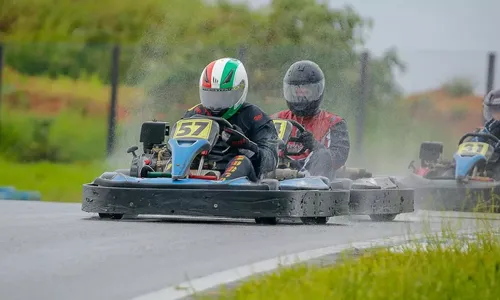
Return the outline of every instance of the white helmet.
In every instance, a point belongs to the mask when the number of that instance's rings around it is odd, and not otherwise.
[[[243,63],[237,59],[231,58],[223,58],[210,62],[204,69],[200,76],[199,91],[201,103],[204,107],[217,116],[222,115],[226,120],[236,113],[245,101],[248,91],[248,77]]]
[[[486,121],[490,121],[493,117],[492,112],[495,111],[500,111],[500,89],[492,90],[484,97],[483,102],[483,115]]]

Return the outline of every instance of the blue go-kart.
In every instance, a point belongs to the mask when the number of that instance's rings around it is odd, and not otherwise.
[[[424,209],[472,212],[480,210],[494,212],[499,212],[498,202],[500,190],[500,166],[498,162],[500,155],[500,140],[493,135],[483,132],[466,133],[459,141],[457,150],[454,154],[452,160],[442,159],[443,144],[438,142],[425,142],[421,144],[419,157],[421,165],[415,166],[413,161],[409,168],[414,171],[408,176],[400,180],[404,185],[416,189],[417,206]],[[487,142],[478,142],[479,138]]]
[[[261,224],[277,224],[277,218],[300,218],[304,224],[326,224],[329,217],[349,214],[350,189],[336,183],[331,183],[329,179],[317,176],[306,176],[297,171],[281,169],[264,175],[255,183],[245,177],[224,181],[220,177],[226,166],[228,156],[234,155],[235,150],[225,144],[220,137],[223,129],[227,127],[234,128],[229,122],[221,118],[196,115],[190,118],[177,121],[170,131],[169,123],[154,121],[142,123],[140,141],[143,145],[143,154],[137,155],[138,146],[127,149],[133,156],[130,169],[106,172],[92,182],[83,186],[82,210],[91,213],[98,213],[101,218],[120,219],[126,214],[143,215],[211,216],[215,217],[250,218]],[[279,144],[287,144],[290,134],[280,135]],[[171,173],[164,172],[170,167],[167,163],[171,163]],[[164,143],[167,136],[169,143]]]

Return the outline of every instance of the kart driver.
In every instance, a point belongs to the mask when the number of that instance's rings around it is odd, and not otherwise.
[[[301,144],[311,150],[299,156],[294,156],[296,168],[313,176],[323,176],[333,179],[335,175],[335,171],[344,165],[348,157],[350,146],[347,124],[341,117],[319,108],[323,100],[325,85],[325,80],[323,72],[317,64],[308,60],[302,60],[291,65],[285,75],[283,81],[283,91],[288,109],[273,114],[271,118],[292,119],[303,125],[306,131],[299,136],[300,144],[289,143],[288,148],[295,152],[301,149]]]
[[[483,112],[484,120],[486,121],[484,127],[480,132],[486,132],[491,134],[500,139],[500,89],[494,89],[487,94],[483,100]]]
[[[277,143],[278,137],[276,129],[270,117],[257,106],[246,102],[248,90],[248,75],[242,62],[233,58],[223,58],[210,62],[201,73],[199,84],[199,92],[201,103],[191,108],[185,113],[183,118],[188,118],[197,114],[225,118],[236,128],[225,128],[221,135],[223,141],[235,150],[227,161],[224,172],[221,176],[222,181],[247,176],[250,181],[256,181],[261,174],[265,174],[272,171],[276,168],[278,160]]]

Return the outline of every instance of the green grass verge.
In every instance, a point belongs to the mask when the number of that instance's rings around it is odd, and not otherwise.
[[[500,240],[491,232],[476,234],[472,240],[464,240],[457,237],[451,237],[451,245],[446,247],[436,242],[426,249],[416,244],[411,247],[404,247],[400,253],[382,249],[367,253],[357,258],[347,258],[332,266],[299,265],[281,269],[271,274],[249,280],[233,289],[224,288],[214,295],[196,295],[195,299],[235,299],[239,300],[262,299],[286,300],[303,299],[361,299],[365,300],[408,299],[497,299],[500,294]]]
[[[0,186],[13,186],[19,190],[35,190],[40,192],[44,201],[71,202],[81,202],[82,188],[83,184],[91,181],[96,177],[100,175],[104,170],[102,166],[95,164],[56,164],[47,162],[25,163],[11,162],[4,158],[0,158]]]

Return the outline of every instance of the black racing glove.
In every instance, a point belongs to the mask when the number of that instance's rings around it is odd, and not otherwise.
[[[298,141],[304,145],[304,147],[313,151],[319,148],[321,145],[314,137],[312,133],[308,131],[304,131],[303,134],[302,132],[298,138]]]
[[[241,132],[235,129],[229,128],[225,128],[221,136],[223,141],[230,146],[239,149],[244,149],[249,150],[255,153],[258,153],[259,149],[256,143],[253,142],[249,139]]]

